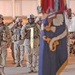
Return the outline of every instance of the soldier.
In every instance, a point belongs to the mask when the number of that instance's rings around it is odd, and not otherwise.
[[[35,23],[36,23],[39,30],[41,33],[41,27],[42,21],[41,17],[36,17],[35,19]],[[39,60],[39,51],[38,51],[38,55],[37,60]],[[39,34],[39,42],[40,40],[40,32]],[[40,42],[38,48],[39,50],[40,44]],[[38,63],[37,64],[38,66]]]
[[[12,22],[8,23],[8,26],[11,32],[12,35],[14,25],[16,21],[17,17],[15,17]],[[14,52],[14,44],[12,41],[11,45],[12,55],[13,59],[13,63],[15,63]],[[13,41],[13,39],[11,40]]]
[[[3,21],[4,19],[2,15],[0,13],[0,71],[1,75],[4,75],[3,68],[5,66],[7,53],[7,46],[10,44],[11,40],[11,36],[9,28],[5,25]]]
[[[23,25],[21,33],[22,31],[22,37],[25,38],[24,44],[26,53],[26,64],[29,69],[29,73],[32,72],[37,72],[36,69],[37,61],[37,57],[38,51],[37,53],[38,49],[38,47],[39,41],[38,43],[39,39],[39,30],[37,26],[36,25],[38,24],[34,23],[34,15],[32,14],[27,17],[28,21],[28,23],[27,23],[24,25]],[[31,44],[30,35],[30,31],[31,33],[30,28],[34,28],[34,47],[35,48],[31,49],[31,45],[30,42]]]
[[[21,35],[22,22],[22,19],[18,18],[16,20],[16,24],[14,25],[13,32],[13,37],[12,37],[14,45],[14,54],[15,62],[17,67],[20,66],[22,67],[22,63],[24,55],[24,54],[23,50],[24,52],[23,41]]]

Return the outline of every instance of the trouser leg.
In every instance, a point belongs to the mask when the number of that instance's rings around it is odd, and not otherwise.
[[[4,46],[2,49],[2,55],[1,53],[2,59],[2,65],[5,66],[6,62],[7,50],[6,46],[5,48]]]
[[[39,46],[38,48],[39,42],[39,38],[35,38],[37,39],[34,39],[34,48],[32,54],[33,52],[32,57],[32,66],[35,67],[37,66],[37,62],[38,50]]]
[[[26,63],[27,67],[31,67],[32,66],[31,62],[32,64],[32,57],[31,53],[30,40],[29,39],[25,39],[25,45],[26,57]]]
[[[24,46],[22,45],[20,45],[20,62],[22,63],[24,56]]]
[[[15,63],[17,63],[17,53],[18,49],[17,44],[18,43],[14,42],[14,55]]]
[[[13,61],[15,64],[14,52],[14,43],[12,43],[11,45],[12,55]]]

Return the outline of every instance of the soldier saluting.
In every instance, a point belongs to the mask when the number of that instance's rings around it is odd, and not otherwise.
[[[16,65],[14,65],[18,67],[21,66],[22,67],[23,66],[22,63],[23,58],[24,54],[23,50],[24,51],[23,45],[23,41],[21,35],[22,21],[22,19],[21,18],[17,18],[16,21],[17,22],[13,25],[12,30],[13,30],[12,33],[13,33],[12,38],[14,45],[14,56]]]

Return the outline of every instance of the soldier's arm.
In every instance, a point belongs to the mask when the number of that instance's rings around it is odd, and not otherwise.
[[[41,29],[39,25],[37,23],[36,25],[38,29],[39,37],[40,35]]]
[[[14,24],[11,24],[8,26],[10,30],[14,27]]]
[[[8,27],[11,31],[15,28],[16,24],[15,22],[14,24],[10,24]]]
[[[26,28],[26,24],[24,24],[21,29],[21,38],[24,39],[26,34],[26,30],[25,32]]]
[[[41,31],[41,29],[39,25],[37,23],[36,25],[39,31]]]
[[[8,26],[6,26],[6,28],[7,40],[8,43],[11,43],[11,35],[12,35],[10,30]]]

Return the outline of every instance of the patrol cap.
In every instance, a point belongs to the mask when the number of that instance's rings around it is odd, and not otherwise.
[[[17,22],[22,22],[22,19],[21,18],[17,18],[16,21]]]
[[[27,16],[27,19],[32,18],[34,18],[34,16],[35,15],[31,14]]]
[[[51,12],[48,16],[48,18],[52,18],[56,16],[55,12]]]
[[[36,23],[41,20],[41,17],[36,17],[35,19],[35,23]]]
[[[3,20],[4,20],[3,15],[0,14],[0,18]]]

